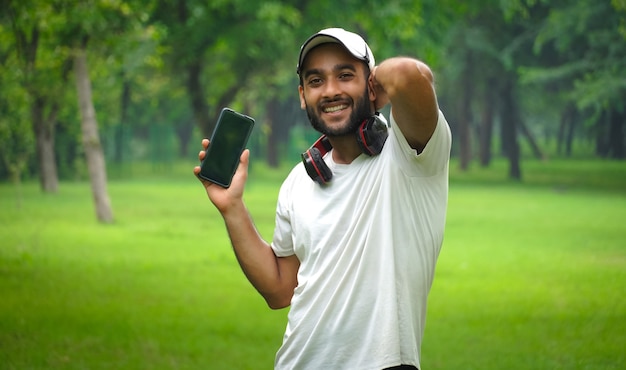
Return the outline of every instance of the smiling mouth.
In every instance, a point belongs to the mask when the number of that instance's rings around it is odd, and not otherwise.
[[[348,108],[348,105],[344,104],[340,105],[338,105],[324,108],[323,111],[325,113],[332,113]]]

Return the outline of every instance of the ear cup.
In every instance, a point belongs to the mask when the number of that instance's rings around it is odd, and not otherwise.
[[[388,136],[387,125],[385,121],[377,114],[374,115],[363,121],[357,132],[357,142],[362,152],[368,155],[373,156],[380,154],[381,151]]]
[[[313,146],[301,155],[304,166],[309,177],[316,182],[322,185],[331,180],[333,175],[331,170],[328,167],[323,159],[324,155],[333,148],[326,136],[323,136],[315,142]]]

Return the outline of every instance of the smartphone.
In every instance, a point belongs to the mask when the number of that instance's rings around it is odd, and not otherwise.
[[[209,145],[206,151],[205,157],[201,164],[201,169],[198,176],[203,179],[219,185],[223,187],[228,188],[236,171],[241,155],[245,148],[255,122],[256,121],[252,118],[228,108],[223,108],[218,119],[216,126],[211,136]]]

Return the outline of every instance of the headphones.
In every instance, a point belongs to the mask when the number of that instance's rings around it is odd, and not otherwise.
[[[356,133],[357,142],[362,152],[369,156],[374,156],[380,153],[388,136],[387,127],[387,122],[377,111],[376,114],[364,120],[360,125]],[[302,153],[301,157],[307,173],[311,179],[321,185],[325,184],[331,180],[333,175],[323,158],[332,148],[330,141],[326,135],[322,135],[306,152]]]

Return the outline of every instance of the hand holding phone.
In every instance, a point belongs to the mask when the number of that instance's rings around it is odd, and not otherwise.
[[[204,159],[201,164],[198,177],[226,188],[230,186],[233,177],[236,171],[242,153],[246,146],[249,137],[255,122],[253,118],[234,111],[228,108],[224,108],[221,112],[216,126],[211,136],[209,145],[206,151]]]

